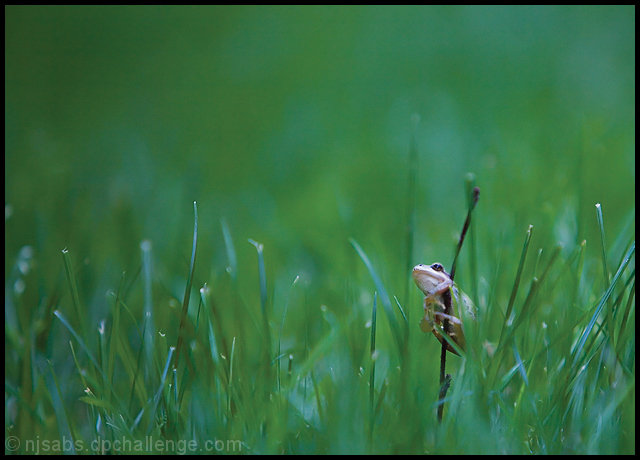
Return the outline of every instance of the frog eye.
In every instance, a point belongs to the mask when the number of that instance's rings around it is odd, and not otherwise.
[[[438,263],[435,263],[431,265],[431,268],[436,271],[443,272],[444,270],[442,265]]]

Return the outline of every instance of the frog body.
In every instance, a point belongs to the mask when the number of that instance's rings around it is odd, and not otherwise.
[[[444,326],[444,320],[448,320],[448,335],[464,352],[466,343],[462,326],[461,314],[465,314],[475,320],[475,307],[469,297],[458,289],[449,275],[438,262],[430,265],[420,264],[413,267],[412,276],[419,289],[425,294],[424,303],[424,316],[420,322],[420,328],[424,333],[432,332],[439,341],[443,343],[443,338],[440,332]],[[445,314],[445,303],[444,296],[448,290],[451,296],[451,314]],[[445,341],[447,350],[457,355],[458,353],[450,344]]]

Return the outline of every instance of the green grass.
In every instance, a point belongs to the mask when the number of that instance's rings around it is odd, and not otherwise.
[[[585,244],[534,259],[528,254],[533,237],[531,227],[521,235],[525,242],[519,259],[515,248],[504,257],[512,281],[487,285],[485,295],[497,300],[481,303],[478,323],[465,325],[469,351],[464,358],[448,358],[452,380],[442,424],[436,422],[439,362],[435,338],[420,333],[416,322],[408,323],[400,302],[393,308],[383,282],[362,247],[352,239],[353,258],[362,258],[368,274],[356,269],[347,284],[360,297],[351,296],[351,313],[341,315],[308,299],[309,284],[268,293],[263,246],[252,241],[258,250],[258,266],[237,269],[259,271],[259,306],[248,301],[229,270],[209,280],[201,289],[190,282],[198,271],[196,261],[198,226],[196,213],[191,263],[184,277],[183,309],[153,319],[158,331],[144,338],[152,318],[143,314],[143,301],[133,308],[121,286],[129,281],[142,299],[143,281],[123,279],[116,293],[111,293],[108,313],[97,328],[84,320],[82,295],[78,293],[78,272],[67,249],[61,253],[67,275],[61,309],[53,312],[55,320],[42,327],[46,314],[35,310],[35,318],[24,318],[25,329],[6,324],[7,340],[18,374],[7,368],[7,410],[20,412],[14,433],[35,430],[41,440],[73,440],[61,449],[69,452],[118,441],[135,453],[135,440],[174,441],[156,448],[183,452],[189,439],[202,450],[207,440],[242,441],[229,446],[244,453],[356,452],[505,453],[620,453],[634,450],[635,348],[635,299],[634,243],[628,234],[623,253],[609,256],[616,270],[603,285],[601,270],[586,270],[598,261],[584,260]],[[45,365],[42,345],[35,340],[43,334],[62,348]],[[376,297],[382,302],[386,316],[375,315]],[[509,294],[505,312],[501,301]],[[285,305],[279,316],[275,304]],[[15,303],[21,299],[14,289]]]
[[[96,452],[258,453],[635,454],[635,46],[635,7],[419,8],[241,7],[175,8],[7,7],[5,132],[5,453]],[[440,262],[450,270],[474,185],[481,195],[456,264],[455,281],[478,305],[477,322],[465,322],[466,355],[446,357],[451,383],[444,400],[439,402],[440,342],[419,330],[423,297],[409,276],[413,264]],[[444,403],[443,420],[439,424],[436,410]]]

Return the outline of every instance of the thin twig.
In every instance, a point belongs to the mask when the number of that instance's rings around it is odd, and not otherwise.
[[[450,384],[451,378],[445,374],[446,370],[446,358],[447,344],[446,340],[442,336],[440,375],[440,380],[439,403],[437,412],[438,422],[442,421],[444,406],[444,399]],[[478,201],[480,191],[478,187],[474,187],[472,193],[472,198],[459,240],[453,262],[449,278],[453,281],[455,274],[457,259],[470,224],[472,212]],[[445,309],[445,314],[443,324],[443,332],[448,336],[450,331],[450,325],[447,319],[451,314],[452,306],[451,292],[448,290],[443,294],[443,298]]]
[[[472,212],[476,205],[479,199],[480,188],[474,186],[472,193],[472,198],[459,240],[451,270],[450,275],[452,280],[454,279],[458,256],[467,232],[470,225],[471,217]]]

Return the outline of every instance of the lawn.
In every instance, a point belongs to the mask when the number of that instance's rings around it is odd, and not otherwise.
[[[514,7],[230,6],[6,6],[5,17],[5,453],[132,453],[635,454],[635,6]],[[440,399],[441,343],[420,328],[423,294],[410,278],[413,265],[439,262],[450,272],[475,186],[480,194],[456,262],[455,281],[477,306],[476,320],[464,319],[465,347],[461,355],[447,354],[448,392]]]

